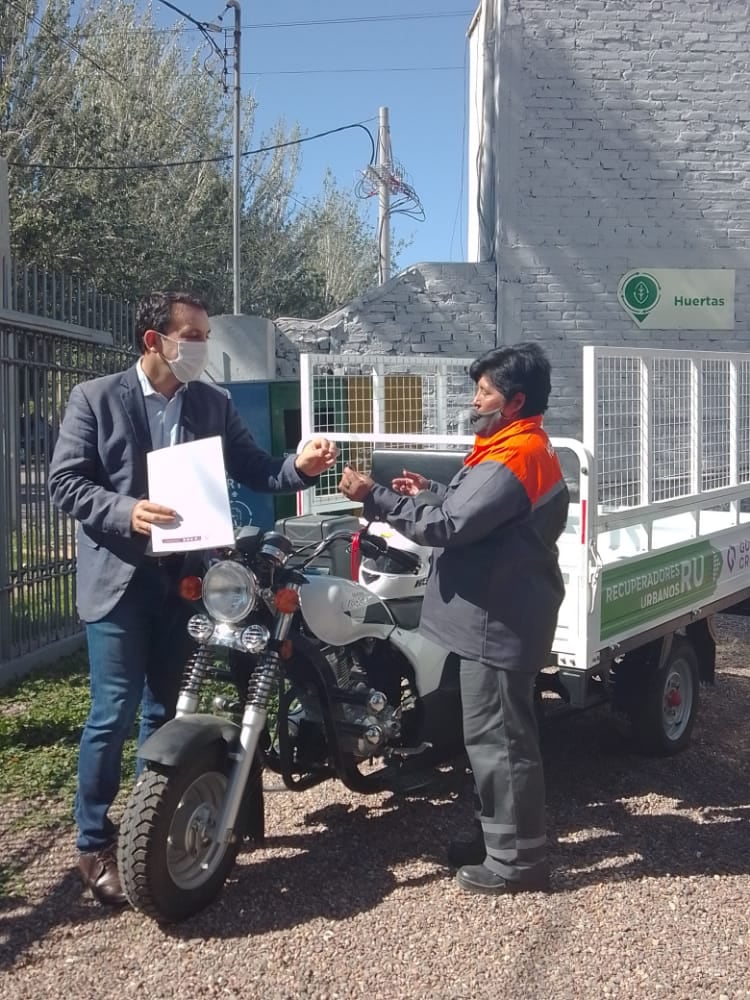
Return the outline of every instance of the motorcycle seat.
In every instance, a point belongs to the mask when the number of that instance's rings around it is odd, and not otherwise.
[[[434,481],[447,485],[461,468],[467,450],[463,447],[461,450],[449,451],[406,449],[374,449],[372,455],[371,475],[374,481],[380,485],[389,486],[394,478],[401,476],[404,469],[418,473]]]

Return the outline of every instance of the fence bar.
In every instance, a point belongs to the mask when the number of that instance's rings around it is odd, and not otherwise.
[[[129,306],[97,295],[88,284],[63,274],[49,274],[13,261],[4,262],[6,308],[0,314],[0,681],[43,661],[50,651],[68,649],[82,631],[75,610],[74,584],[75,564],[75,531],[73,521],[52,507],[47,490],[48,463],[70,389],[84,379],[123,370],[131,364],[136,353],[132,330],[120,326],[117,337],[111,336],[116,317],[130,317]],[[103,341],[82,335],[82,328],[111,335]],[[93,319],[107,325],[108,330],[95,330]]]

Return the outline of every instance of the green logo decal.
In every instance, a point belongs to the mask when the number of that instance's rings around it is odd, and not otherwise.
[[[654,276],[646,272],[636,272],[625,276],[618,291],[618,295],[622,304],[638,323],[642,322],[661,300],[661,286]]]
[[[634,562],[629,559],[623,567],[615,565],[605,570],[602,576],[601,617],[601,640],[637,627],[641,627],[665,615],[704,599],[714,593],[723,565],[723,555],[708,542],[697,542],[673,552],[647,557]]]

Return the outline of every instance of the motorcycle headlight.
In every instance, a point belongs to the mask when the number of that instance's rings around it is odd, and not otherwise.
[[[232,623],[240,621],[252,611],[257,601],[258,586],[254,575],[241,564],[230,561],[221,561],[212,566],[204,576],[202,597],[205,608],[212,617],[218,621]]]

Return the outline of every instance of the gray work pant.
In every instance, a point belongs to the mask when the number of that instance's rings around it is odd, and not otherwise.
[[[545,785],[534,704],[535,674],[528,672],[505,670],[470,660],[461,659],[460,675],[465,745],[473,773],[478,803],[478,819],[481,823],[487,854],[484,865],[508,880],[523,880],[546,869]]]

